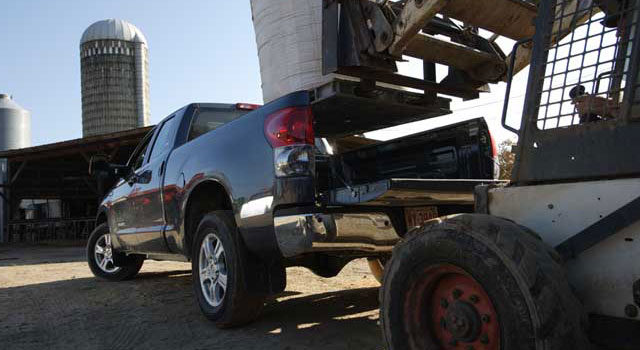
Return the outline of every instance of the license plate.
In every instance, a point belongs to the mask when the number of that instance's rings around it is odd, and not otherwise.
[[[427,221],[438,217],[437,207],[433,206],[426,207],[405,208],[405,218],[408,229],[421,225]]]

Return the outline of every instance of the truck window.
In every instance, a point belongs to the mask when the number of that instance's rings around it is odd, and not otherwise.
[[[175,134],[175,124],[176,118],[172,116],[172,117],[166,120],[161,126],[153,146],[151,150],[150,156],[150,160],[158,157],[163,155],[171,149],[173,138]]]
[[[150,142],[155,129],[147,134],[143,140],[142,144],[138,147],[136,151],[132,156],[129,162],[131,170],[137,170],[142,166],[149,147]]]
[[[246,110],[240,110],[233,108],[201,108],[196,111],[191,125],[191,129],[189,133],[188,141],[192,140],[227,123],[249,112]]]

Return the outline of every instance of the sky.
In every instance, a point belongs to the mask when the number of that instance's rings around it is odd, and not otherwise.
[[[116,18],[126,20],[141,29],[147,39],[149,47],[149,61],[151,122],[155,123],[178,108],[191,102],[239,102],[262,103],[259,66],[249,0],[220,1],[114,0],[0,0],[0,31],[3,35],[0,47],[0,93],[12,94],[16,102],[32,112],[32,145],[38,145],[82,137],[79,41],[84,30],[91,24],[101,19]],[[388,139],[450,123],[477,117],[485,117],[497,141],[516,136],[501,127],[500,120],[505,83],[492,86],[492,93],[482,95],[480,99],[464,102],[454,99],[452,104],[453,114],[433,120],[418,122],[368,134],[378,139]],[[509,116],[510,124],[519,124],[526,76],[525,72],[515,77]],[[404,74],[417,76],[421,74],[421,66],[414,61],[399,65]],[[508,42],[504,50],[508,53],[510,49]]]

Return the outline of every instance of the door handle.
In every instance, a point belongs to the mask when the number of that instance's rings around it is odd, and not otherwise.
[[[165,161],[163,161],[160,166],[158,172],[160,177],[161,176],[162,176],[164,172],[165,165]]]

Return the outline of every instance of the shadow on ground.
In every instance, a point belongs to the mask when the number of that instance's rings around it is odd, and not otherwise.
[[[9,266],[37,265],[41,264],[85,261],[85,247],[80,245],[70,246],[53,247],[48,245],[5,244],[7,245],[0,245],[0,267]]]
[[[377,322],[377,288],[365,288],[313,294],[301,294],[295,291],[288,291],[267,303],[262,316],[258,321],[237,329],[219,330],[201,315],[193,297],[190,271],[177,271],[142,273],[135,280],[117,283],[88,278],[82,278],[0,289],[0,343],[3,349],[89,349],[172,349],[181,348],[206,349],[381,349],[380,338]]]

